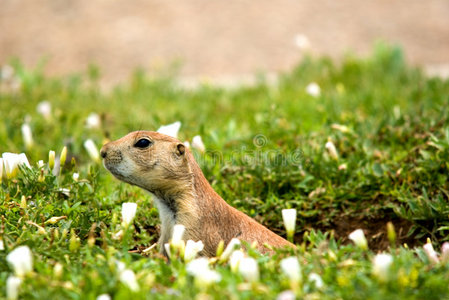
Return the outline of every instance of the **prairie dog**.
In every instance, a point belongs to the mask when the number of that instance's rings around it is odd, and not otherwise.
[[[233,237],[251,243],[256,241],[260,252],[268,254],[271,250],[263,245],[268,244],[274,247],[293,247],[294,245],[271,231],[248,216],[229,205],[215,192],[206,179],[190,151],[178,140],[166,135],[150,131],[135,131],[117,140],[105,144],[100,151],[105,166],[117,179],[139,187],[153,194],[155,202],[159,212],[161,223],[161,235],[159,241],[160,251],[166,256],[164,244],[170,242],[174,224],[183,224],[185,228],[184,240],[204,241],[203,256],[214,256],[218,245],[222,239],[226,245]]]

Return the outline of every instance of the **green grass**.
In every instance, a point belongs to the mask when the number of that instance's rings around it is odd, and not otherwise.
[[[205,84],[193,89],[182,88],[170,72],[153,79],[139,71],[124,85],[105,92],[100,89],[94,67],[86,74],[63,78],[47,78],[38,70],[25,69],[17,62],[12,62],[21,87],[15,90],[7,79],[0,82],[0,152],[26,152],[33,170],[22,172],[15,180],[2,180],[0,191],[0,237],[4,240],[5,250],[0,250],[0,298],[5,296],[5,283],[12,270],[6,262],[6,254],[19,245],[28,245],[33,252],[34,272],[26,277],[21,286],[21,299],[95,299],[99,294],[108,293],[115,299],[128,299],[131,291],[120,283],[114,260],[121,260],[136,273],[141,289],[134,298],[227,298],[260,299],[273,298],[291,287],[279,268],[280,259],[289,255],[297,255],[302,265],[303,282],[296,287],[298,296],[313,299],[414,299],[445,298],[449,296],[447,264],[431,265],[421,248],[429,236],[437,249],[449,238],[449,80],[427,78],[422,71],[405,64],[401,50],[380,45],[370,58],[361,59],[350,55],[338,64],[326,58],[318,59],[307,58],[290,72],[281,74],[276,84],[268,84],[262,75],[253,87],[221,88]],[[141,129],[156,130],[160,125],[182,121],[180,140],[188,140],[200,133],[208,152],[195,154],[206,176],[214,188],[226,201],[285,237],[281,215],[281,208],[296,208],[298,212],[296,240],[299,249],[268,258],[249,251],[259,262],[260,282],[248,288],[240,275],[232,273],[225,262],[213,267],[223,276],[220,282],[205,289],[194,286],[192,277],[186,273],[185,264],[177,260],[169,264],[152,251],[148,257],[127,251],[145,249],[157,240],[159,219],[150,196],[138,189],[117,181],[99,164],[92,161],[83,147],[84,140],[91,138],[100,146],[106,139],[116,139],[131,131]],[[48,150],[59,152],[65,144],[68,148],[69,158],[60,175],[54,177],[46,165],[44,181],[39,181],[38,160],[48,161]],[[112,237],[120,228],[120,210],[122,202],[137,202],[138,208],[134,224],[124,239],[118,241]],[[372,259],[379,250],[390,252],[394,258],[388,281],[381,281],[372,274]],[[364,228],[371,250],[364,251],[347,242],[347,235],[356,228]],[[20,129],[25,119],[29,119],[35,143],[32,149],[25,149]],[[36,112],[36,105],[45,99],[52,103],[52,120],[46,120]],[[84,121],[92,111],[101,115],[102,127],[88,130]],[[304,90],[310,82],[317,82],[321,88],[321,97],[312,97]],[[325,283],[322,289],[315,288],[307,279],[311,272],[319,274]],[[391,245],[386,233],[386,222],[395,224],[398,239]],[[339,160],[332,159],[324,147],[329,138],[336,145]],[[53,216],[67,216],[56,224],[44,223]],[[63,273],[58,276],[53,267],[58,263],[63,266]],[[343,133],[332,124],[346,125],[349,130]],[[72,179],[73,172],[81,173],[78,182]],[[27,207],[20,207],[22,196],[26,197]],[[69,197],[60,192],[61,188],[70,189]],[[30,222],[43,226],[45,234]]]

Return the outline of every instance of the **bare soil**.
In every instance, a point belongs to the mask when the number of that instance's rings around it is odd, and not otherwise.
[[[310,41],[310,51],[318,55],[325,54],[338,58],[349,49],[362,55],[370,52],[375,41],[380,39],[402,45],[410,62],[427,66],[433,72],[449,72],[449,0],[370,0],[366,1],[352,0],[281,0],[277,1],[263,0],[256,1],[244,0],[187,0],[183,1],[165,0],[101,0],[97,1],[81,0],[77,1],[61,0],[1,0],[0,5],[0,64],[4,64],[12,57],[18,57],[28,66],[35,66],[42,58],[46,58],[46,73],[53,75],[58,75],[85,71],[89,63],[97,64],[102,71],[102,82],[113,83],[123,81],[138,66],[156,74],[174,62],[181,63],[180,76],[199,78],[239,78],[257,71],[274,72],[289,69],[299,61],[303,53],[295,44],[295,35],[304,34]]]

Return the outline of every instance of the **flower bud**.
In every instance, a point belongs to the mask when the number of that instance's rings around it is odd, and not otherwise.
[[[187,262],[188,262],[194,259],[199,252],[203,250],[204,246],[204,245],[202,241],[195,242],[192,240],[188,240],[185,247],[184,256],[184,261]]]
[[[55,163],[55,151],[51,150],[49,152],[49,166],[50,170],[53,170]]]
[[[220,261],[227,261],[230,256],[235,249],[240,248],[241,244],[239,239],[235,238],[233,238],[228,244],[227,246],[223,252],[220,257]]]
[[[93,140],[89,139],[84,142],[84,146],[90,157],[93,161],[98,162],[100,161],[100,155],[98,150]]]
[[[172,137],[177,138],[179,130],[181,126],[181,122],[179,121],[176,122],[168,125],[162,126],[156,131],[159,133],[161,133]]]
[[[220,281],[221,277],[219,273],[215,271],[210,269],[209,262],[207,258],[201,257],[203,258],[198,258],[188,263],[186,269],[189,274],[195,277],[195,281],[196,285],[203,289],[212,283]]]
[[[179,254],[180,254],[182,258],[184,256],[185,244],[184,240],[182,239],[185,231],[185,226],[181,224],[175,224],[173,228],[172,239],[171,237],[170,245],[171,249],[175,250],[175,252]]]
[[[45,220],[45,224],[55,224],[60,221],[60,220],[65,219],[68,217],[66,216],[60,216],[58,217],[52,217],[46,221]]]
[[[306,90],[307,94],[308,94],[314,97],[319,97],[321,94],[321,90],[319,85],[315,82],[311,82],[311,83],[307,85]]]
[[[28,123],[24,123],[21,128],[23,139],[25,146],[26,149],[29,150],[31,149],[34,143],[32,135],[32,133],[30,125]]]
[[[222,240],[221,239],[217,247],[216,253],[216,257],[220,257],[224,250],[224,241]]]
[[[100,116],[96,113],[90,113],[86,120],[86,128],[92,129],[99,128],[101,124],[101,121]]]
[[[79,179],[79,173],[73,173],[72,177],[75,182],[76,180],[76,183]]]
[[[387,236],[389,240],[391,245],[394,245],[396,241],[396,234],[394,226],[391,222],[388,222],[387,225]]]
[[[285,228],[286,228],[288,239],[293,242],[293,237],[295,232],[296,220],[296,218],[297,214],[296,209],[283,209],[282,212],[282,216]]]
[[[287,257],[289,258],[282,259],[280,263],[281,269],[283,272],[289,279],[292,283],[297,284],[301,282],[302,278],[301,267],[297,258],[298,257]]]
[[[444,242],[441,248],[441,260],[444,262],[448,262],[449,260],[449,242]]]
[[[200,135],[197,135],[193,137],[192,142],[192,146],[193,148],[198,150],[203,153],[204,153],[206,149],[204,144]]]
[[[97,296],[96,300],[111,300],[111,297],[107,294],[102,294],[98,296]]]
[[[324,285],[323,281],[320,275],[316,274],[318,273],[310,273],[308,277],[309,282],[313,283],[317,289],[322,289]]]
[[[378,254],[374,257],[373,264],[373,274],[379,278],[379,280],[383,281],[387,281],[388,279],[390,265],[392,264],[393,260],[392,256],[389,254],[381,253],[383,254]]]
[[[229,260],[230,267],[232,272],[236,273],[238,271],[240,262],[244,257],[244,252],[241,250],[236,250],[232,252],[232,253]]]
[[[67,148],[68,147],[64,146],[61,152],[60,157],[60,169],[61,171],[66,161],[67,155]]]
[[[428,239],[427,243],[423,246],[423,248],[426,254],[429,259],[429,260],[432,264],[436,264],[440,262],[439,261],[438,255],[434,249],[429,239]]]
[[[40,114],[47,120],[51,119],[51,105],[49,101],[43,101],[38,104],[36,109],[39,114]]]
[[[80,247],[80,240],[75,233],[73,229],[71,231],[71,235],[69,243],[69,249],[72,253],[73,252],[77,251]]]
[[[349,239],[351,239],[355,244],[357,246],[363,250],[367,250],[368,248],[367,242],[366,238],[362,229],[358,229],[354,231],[349,235]]]
[[[26,197],[23,195],[22,194],[20,206],[21,209],[25,209],[27,208],[27,204]]]
[[[120,281],[125,285],[132,291],[136,292],[139,290],[139,286],[135,275],[133,271],[128,269],[126,269],[120,273]]]
[[[121,209],[122,217],[122,221],[123,221],[122,225],[127,228],[132,222],[136,214],[137,206],[137,204],[135,203],[127,202],[122,204],[122,211]]]
[[[63,268],[62,263],[61,265],[58,261],[54,266],[53,269],[53,273],[56,278],[60,278],[62,276],[63,272]]]
[[[338,153],[336,148],[333,142],[329,139],[328,138],[328,142],[325,145],[325,147],[328,152],[329,156],[333,159],[338,160]]]
[[[14,300],[18,299],[19,293],[19,289],[22,282],[22,279],[18,277],[11,275],[7,278],[6,285],[6,292],[7,300]]]
[[[33,262],[32,255],[31,251],[28,246],[19,246],[9,253],[6,258],[9,264],[13,267],[15,275],[22,277],[27,273],[31,272],[33,268]]]
[[[240,260],[239,266],[239,270],[240,274],[244,277],[244,279],[250,282],[255,282],[259,280],[259,271],[257,262],[254,258],[248,257]]]

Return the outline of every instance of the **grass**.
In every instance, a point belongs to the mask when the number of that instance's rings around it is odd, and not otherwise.
[[[33,168],[21,172],[16,179],[2,181],[0,191],[1,236],[5,249],[0,251],[0,286],[4,286],[13,269],[6,262],[6,255],[19,245],[28,245],[33,253],[34,271],[25,277],[20,290],[20,297],[26,299],[93,299],[106,292],[115,299],[142,298],[276,298],[282,291],[293,289],[299,297],[311,299],[398,299],[444,298],[449,296],[447,284],[449,267],[446,263],[432,264],[421,247],[429,237],[437,250],[449,237],[449,108],[449,81],[438,78],[427,78],[421,70],[407,65],[399,49],[379,45],[369,58],[346,57],[340,64],[327,59],[306,58],[290,72],[281,74],[276,84],[268,84],[262,75],[255,85],[224,89],[206,83],[190,90],[179,85],[171,72],[153,78],[137,71],[127,84],[105,92],[99,88],[97,69],[91,68],[87,73],[66,78],[46,78],[39,69],[30,70],[13,61],[16,77],[0,81],[0,152],[25,152]],[[188,140],[200,133],[207,148],[206,154],[195,153],[206,176],[214,188],[226,201],[284,237],[281,208],[297,208],[296,251],[280,252],[272,257],[261,256],[250,249],[248,253],[259,261],[260,281],[249,285],[224,262],[213,266],[223,277],[219,283],[204,287],[195,285],[184,264],[176,259],[169,264],[154,251],[145,256],[138,252],[157,241],[159,219],[150,196],[138,189],[118,182],[98,163],[91,160],[83,146],[85,139],[93,139],[98,146],[108,139],[116,139],[133,130],[152,129],[178,120],[182,122],[180,140]],[[60,174],[54,176],[46,163],[43,181],[37,161],[48,161],[48,150],[55,150],[58,155],[64,145],[68,147],[68,159]],[[280,259],[293,255],[298,257],[302,267],[303,281],[292,286],[279,268]],[[120,209],[123,202],[137,202],[137,215],[132,226],[122,239],[114,239],[114,234],[120,230]],[[378,251],[390,252],[394,258],[386,281],[373,274],[372,259]],[[133,292],[119,280],[116,259],[123,262],[136,273],[141,291]],[[370,250],[365,251],[347,241],[348,234],[358,228],[365,229]],[[35,144],[28,150],[23,143],[20,128],[25,119],[31,125]],[[36,111],[36,105],[46,99],[52,104],[52,116],[48,121]],[[101,116],[101,127],[91,129],[85,128],[85,120],[92,111]],[[315,98],[306,92],[306,85],[315,81],[321,88],[321,95]],[[387,239],[386,222],[394,224],[397,236],[394,242]],[[308,278],[310,273],[320,274],[324,286],[318,289]],[[338,160],[331,157],[325,147],[326,141],[332,141],[338,152]],[[67,216],[54,224],[45,222],[55,216]],[[74,171],[80,174],[79,181],[72,178]],[[71,190],[69,196],[62,193],[62,188]],[[5,297],[5,288],[0,288],[0,297]],[[18,89],[11,81],[19,79]]]

